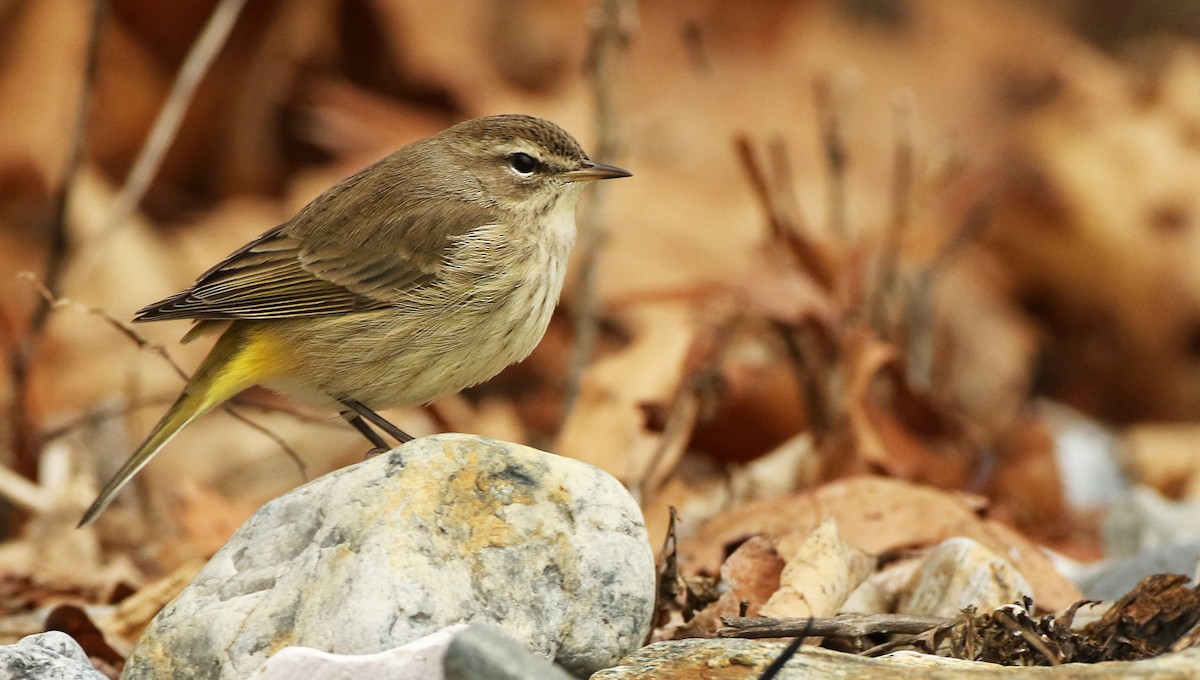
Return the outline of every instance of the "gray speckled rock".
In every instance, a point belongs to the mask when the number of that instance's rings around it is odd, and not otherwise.
[[[582,674],[611,664],[639,645],[649,626],[654,600],[654,563],[640,510],[618,481],[588,464],[520,446],[468,435],[441,435],[413,441],[388,453],[325,476],[267,504],[240,528],[186,589],[154,619],[127,661],[124,678],[244,678],[284,646],[300,645],[343,655],[385,651],[457,623],[491,624],[535,653],[554,659],[573,672]]]
[[[0,677],[4,680],[107,680],[105,675],[96,670],[90,663],[86,654],[76,641],[66,634],[58,631],[52,631],[24,637],[15,644],[0,646]]]

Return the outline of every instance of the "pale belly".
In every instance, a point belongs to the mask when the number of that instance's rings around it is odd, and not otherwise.
[[[428,299],[402,307],[327,318],[290,321],[264,322],[254,331],[270,335],[270,342],[284,356],[279,364],[288,367],[273,378],[263,381],[264,386],[319,407],[336,407],[335,399],[352,398],[376,410],[399,406],[426,403],[491,378],[507,366],[525,358],[540,341],[548,325],[560,293],[565,272],[565,253],[548,253],[536,276],[519,276],[503,270],[469,286],[447,286],[454,290],[469,290],[471,294],[451,296],[442,291]]]

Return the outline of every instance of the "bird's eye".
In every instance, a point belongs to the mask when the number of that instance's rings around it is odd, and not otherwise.
[[[530,174],[538,167],[539,163],[536,158],[526,153],[520,152],[516,152],[508,155],[508,160],[511,167],[517,172],[524,175]]]

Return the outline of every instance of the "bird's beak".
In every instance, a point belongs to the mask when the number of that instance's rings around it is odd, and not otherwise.
[[[576,170],[566,172],[561,175],[565,180],[572,182],[628,177],[633,176],[630,172],[615,166],[595,162],[588,160],[583,162],[582,167]]]

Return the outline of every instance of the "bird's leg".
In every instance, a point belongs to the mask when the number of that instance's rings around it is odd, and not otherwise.
[[[413,440],[414,438],[360,402],[356,400],[348,398],[342,398],[338,400],[345,406],[372,423],[394,438],[400,443],[404,443]]]
[[[365,458],[369,458],[380,453],[386,452],[389,448],[387,442],[376,432],[359,416],[349,411],[342,411],[339,415],[357,430],[373,444],[375,447],[368,451]]]

